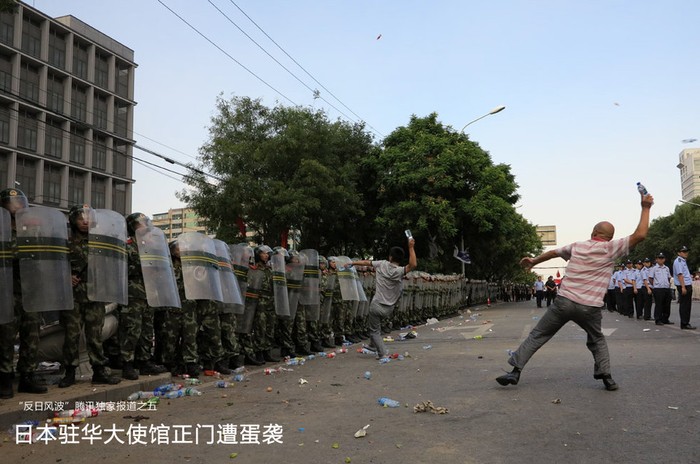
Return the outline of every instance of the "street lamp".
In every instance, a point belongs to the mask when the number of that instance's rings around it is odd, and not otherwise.
[[[469,122],[461,129],[460,133],[463,133],[466,128],[473,123],[482,119],[490,115],[498,113],[502,111],[506,108],[503,104],[494,108],[489,112]],[[461,243],[461,251],[465,250],[464,249],[464,235],[462,230]],[[462,272],[463,278],[466,274],[465,263],[462,260]]]
[[[463,132],[466,128],[467,127],[473,123],[482,119],[490,115],[492,115],[503,111],[506,107],[502,105],[493,109],[488,113],[467,123],[461,130],[460,132]]]

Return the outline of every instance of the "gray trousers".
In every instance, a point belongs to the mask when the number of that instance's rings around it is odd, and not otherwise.
[[[383,337],[381,331],[381,318],[388,317],[392,314],[395,305],[385,305],[373,300],[370,305],[369,310],[369,317],[368,321],[370,333],[370,339],[372,343],[377,350],[377,354],[381,357],[386,356],[387,351],[383,341]]]
[[[610,375],[610,359],[607,344],[604,336],[601,331],[602,307],[597,307],[582,305],[563,297],[558,296],[535,327],[512,355],[508,361],[510,365],[522,369],[527,363],[534,353],[555,335],[567,322],[573,321],[587,332],[587,346],[594,358],[594,376]]]

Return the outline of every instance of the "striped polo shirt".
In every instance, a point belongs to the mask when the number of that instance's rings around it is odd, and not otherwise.
[[[555,250],[557,256],[569,261],[566,272],[566,276],[561,285],[559,295],[579,304],[598,307],[602,306],[611,270],[615,260],[629,253],[629,236],[620,239],[608,241],[603,241],[592,239],[573,243]]]

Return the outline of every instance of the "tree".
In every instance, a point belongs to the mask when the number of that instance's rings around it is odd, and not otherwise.
[[[9,13],[13,14],[17,13],[19,6],[19,4],[14,0],[0,0],[0,13]]]
[[[300,231],[301,248],[309,247],[327,252],[349,254],[360,250],[363,240],[360,233],[363,214],[362,199],[356,188],[359,162],[376,148],[363,125],[329,120],[324,112],[308,108],[277,106],[269,109],[258,100],[237,96],[227,101],[220,96],[217,100],[217,114],[212,118],[209,139],[200,149],[200,169],[217,175],[224,180],[213,185],[203,174],[191,170],[187,183],[191,186],[177,195],[204,217],[220,239],[229,242],[244,239],[239,231],[238,223],[244,220],[249,231],[255,232],[257,242],[274,246],[280,244],[283,233],[295,230]]]
[[[457,271],[461,264],[451,256],[454,246],[459,245],[463,236],[474,264],[467,266],[467,275],[475,278],[504,279],[520,274],[518,262],[523,255],[541,251],[541,244],[534,227],[515,211],[514,206],[518,199],[516,183],[508,165],[494,165],[488,154],[466,136],[444,127],[434,113],[424,118],[412,116],[408,125],[395,130],[384,140],[384,150],[375,152],[364,162],[363,171],[372,174],[365,177],[371,180],[372,185],[365,186],[365,204],[368,210],[373,212],[375,229],[385,232],[374,245],[374,251],[382,256],[389,245],[398,243],[405,228],[412,229],[421,258],[421,268],[436,272]]]

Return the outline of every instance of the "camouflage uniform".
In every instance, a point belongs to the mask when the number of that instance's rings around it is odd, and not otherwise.
[[[17,365],[17,370],[20,375],[20,384],[18,391],[32,393],[45,393],[48,389],[37,384],[34,375],[38,362],[37,355],[39,342],[40,312],[28,312],[23,309],[19,265],[19,261],[16,254],[17,248],[16,231],[13,227],[10,246],[9,247],[13,252],[12,264],[13,268],[13,300],[15,320],[6,324],[0,324],[0,373],[3,378],[3,398],[9,398],[13,396],[11,380],[14,376],[13,362],[14,358],[14,346],[17,333],[19,330],[19,357]]]
[[[336,273],[330,269],[328,269],[323,272],[320,280],[321,300],[322,304],[327,299],[333,300],[333,289],[327,289],[329,276]],[[318,331],[321,342],[324,346],[329,348],[334,347],[333,341],[331,340],[333,333],[331,326],[331,323],[323,323],[319,322]],[[337,284],[337,278],[336,280],[336,286]]]
[[[197,333],[198,329],[196,317],[196,303],[191,300],[186,300],[182,272],[182,265],[179,259],[173,258],[173,268],[181,302],[181,308],[168,308],[163,331],[163,350],[161,355],[164,365],[172,371],[177,370],[177,366],[183,363],[187,366],[187,373],[194,376],[198,374],[196,367],[198,362],[197,347]]]
[[[105,303],[90,301],[87,296],[88,239],[88,235],[74,230],[72,238],[69,242],[69,247],[71,270],[72,275],[80,279],[79,283],[73,287],[74,301],[74,310],[60,312],[60,323],[65,327],[65,336],[63,348],[64,362],[66,366],[79,367],[79,343],[81,332],[81,321],[84,325],[85,340],[90,363],[94,370],[104,366],[106,362],[102,345],[102,333],[105,315]]]
[[[241,354],[241,348],[236,333],[236,315],[232,313],[226,313],[219,310],[219,317],[221,330],[222,356],[222,361],[227,364],[235,363],[236,358]]]
[[[221,327],[217,302],[209,300],[195,300],[195,310],[197,325],[199,329],[197,339],[198,355],[205,370],[213,370],[216,364],[223,359],[223,352],[221,336]]]

